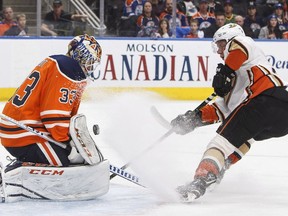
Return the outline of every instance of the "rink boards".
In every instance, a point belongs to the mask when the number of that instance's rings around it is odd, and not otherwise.
[[[98,40],[102,48],[102,55],[101,64],[94,74],[97,78],[95,82],[89,84],[88,88],[92,93],[95,90],[106,93],[104,94],[126,91],[148,91],[155,92],[170,99],[189,100],[200,100],[205,98],[212,92],[211,83],[217,64],[223,61],[213,52],[210,39],[151,39],[129,38],[99,38]],[[67,45],[72,37],[43,38],[29,37],[4,37],[0,39],[1,67],[0,92],[0,100],[4,101],[10,98],[16,89],[37,64],[41,62],[46,56],[57,54],[65,54],[67,50]],[[288,41],[280,40],[256,40],[257,44],[263,49],[269,61],[275,68],[278,74],[288,81],[288,58],[284,51],[288,49]]]

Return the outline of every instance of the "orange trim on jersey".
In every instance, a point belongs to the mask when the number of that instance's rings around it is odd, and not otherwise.
[[[202,121],[212,123],[217,122],[219,119],[218,114],[217,116],[216,108],[211,105],[207,105],[205,106],[201,109],[200,110],[202,114]]]
[[[126,6],[131,6],[132,4],[135,0],[126,0],[125,3]]]
[[[45,150],[46,154],[50,157],[49,158],[53,164],[55,166],[59,166],[59,165],[56,160],[55,158],[48,147],[47,148],[47,144],[44,142],[45,143],[42,142],[40,143],[39,143]]]
[[[69,140],[69,124],[71,116],[77,114],[81,99],[82,94],[87,83],[87,80],[77,81],[71,79],[61,72],[57,61],[51,58],[47,58],[36,66],[27,78],[16,91],[14,95],[6,104],[2,112],[6,115],[18,121],[22,121],[26,125],[34,128],[50,136],[57,141],[65,141]],[[3,121],[0,125],[1,142],[3,146],[10,147],[19,147],[45,141],[43,139],[31,133],[21,130],[19,130],[17,126]]]
[[[221,134],[226,127],[231,121],[237,113],[239,109],[245,105],[246,105],[251,101],[249,100],[246,102],[239,105],[241,106],[238,106],[235,110],[237,111],[233,112],[233,114],[222,128],[220,132],[219,130],[219,134]]]
[[[139,15],[139,17],[137,19],[136,23],[139,28],[141,28],[144,17],[143,15]]]
[[[204,20],[208,20],[210,18],[215,18],[215,15],[212,13],[208,12],[207,11],[206,16],[201,16],[203,15],[199,12],[197,12],[197,13],[193,15],[191,21],[193,19],[202,18]]]
[[[236,49],[236,50],[231,51],[225,60],[225,64],[230,68],[235,71],[238,70],[247,59],[247,55],[241,50],[240,49]]]
[[[269,70],[262,66],[255,66],[251,68],[251,71],[253,76],[251,77],[252,81],[253,84],[250,87],[250,91],[252,94],[253,95],[249,97],[252,98],[258,95],[262,92],[270,88],[277,86],[283,86],[283,82],[273,73],[272,74]]]

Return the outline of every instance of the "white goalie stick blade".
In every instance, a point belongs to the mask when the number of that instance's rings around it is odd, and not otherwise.
[[[155,120],[161,125],[165,128],[169,130],[172,128],[169,121],[164,118],[160,113],[155,106],[152,106],[150,109],[151,112]]]
[[[139,179],[140,178],[128,172],[123,169],[110,164],[110,172],[129,181],[140,186],[145,187],[144,185],[140,183]]]
[[[98,163],[104,160],[102,153],[101,153],[96,144],[91,136],[87,127],[86,119],[85,115],[81,114],[80,114],[73,116],[70,121],[70,124],[69,131],[76,148],[81,156],[82,156],[87,163],[91,165]]]

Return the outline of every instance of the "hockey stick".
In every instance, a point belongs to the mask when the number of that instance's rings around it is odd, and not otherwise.
[[[172,129],[169,122],[159,113],[155,107],[154,106],[154,111],[156,110],[158,114],[156,115],[160,116],[159,119],[161,119],[161,123],[165,128],[169,129],[168,132],[167,132],[154,143],[151,145],[146,149],[137,157],[136,157],[132,160],[121,167],[121,169],[125,169],[129,166],[130,166],[132,162],[138,158],[140,156],[144,154],[154,147],[156,145],[160,143],[174,132],[174,131],[173,127]],[[194,111],[199,110],[206,105],[216,97],[217,95],[216,93],[212,93],[209,97],[205,99],[202,103],[195,108]],[[110,180],[114,178],[117,175],[113,173],[113,174],[110,175]]]
[[[150,109],[150,113],[151,111],[152,115],[157,122],[165,128],[167,129],[171,129],[172,128],[170,122],[162,116],[155,106],[152,106]]]
[[[127,180],[140,186],[145,187],[144,185],[139,182],[139,177],[136,176],[128,172],[123,169],[122,169],[110,164],[110,172],[123,178]]]
[[[171,127],[170,122],[163,117],[160,113],[155,106],[152,106],[150,110],[153,116],[157,122],[165,128],[167,129],[171,129]],[[209,97],[205,99],[202,103],[195,108],[194,111],[198,110],[198,111],[203,107],[206,105],[216,97],[217,95],[216,93],[212,93]]]
[[[142,155],[146,153],[151,150],[151,149],[155,147],[155,145],[159,144],[160,143],[174,132],[173,129],[171,129],[168,131],[155,142],[143,151],[136,157],[135,157],[130,161],[121,167],[122,170],[126,169],[129,166],[138,158]],[[117,174],[114,173],[110,175],[110,180],[114,178]]]
[[[0,117],[9,121],[22,128],[23,129],[28,131],[48,141],[52,142],[62,148],[65,149],[67,148],[67,145],[63,144],[64,143],[59,142],[48,136],[42,132],[35,129],[20,122],[10,117],[5,115],[6,114],[0,114]]]
[[[23,129],[28,131],[48,141],[53,143],[58,146],[65,149],[67,148],[67,145],[57,141],[43,133],[37,130],[18,121],[4,114],[0,114],[0,117],[7,120],[12,123],[22,128]],[[113,175],[117,175],[123,178],[136,184],[144,187],[143,185],[139,183],[139,178],[127,172],[122,169],[110,164],[110,172],[114,173],[113,174]]]

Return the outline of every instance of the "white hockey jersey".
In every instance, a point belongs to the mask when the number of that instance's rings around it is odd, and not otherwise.
[[[225,64],[235,71],[236,75],[235,79],[233,81],[233,88],[228,95],[223,98],[218,97],[214,104],[222,114],[218,114],[221,120],[222,115],[226,118],[238,105],[244,101],[257,96],[262,92],[270,88],[285,85],[281,78],[276,75],[274,70],[271,65],[266,58],[262,50],[260,49],[252,38],[244,36],[236,36],[233,40],[229,41],[225,49],[224,54],[224,58]]]

